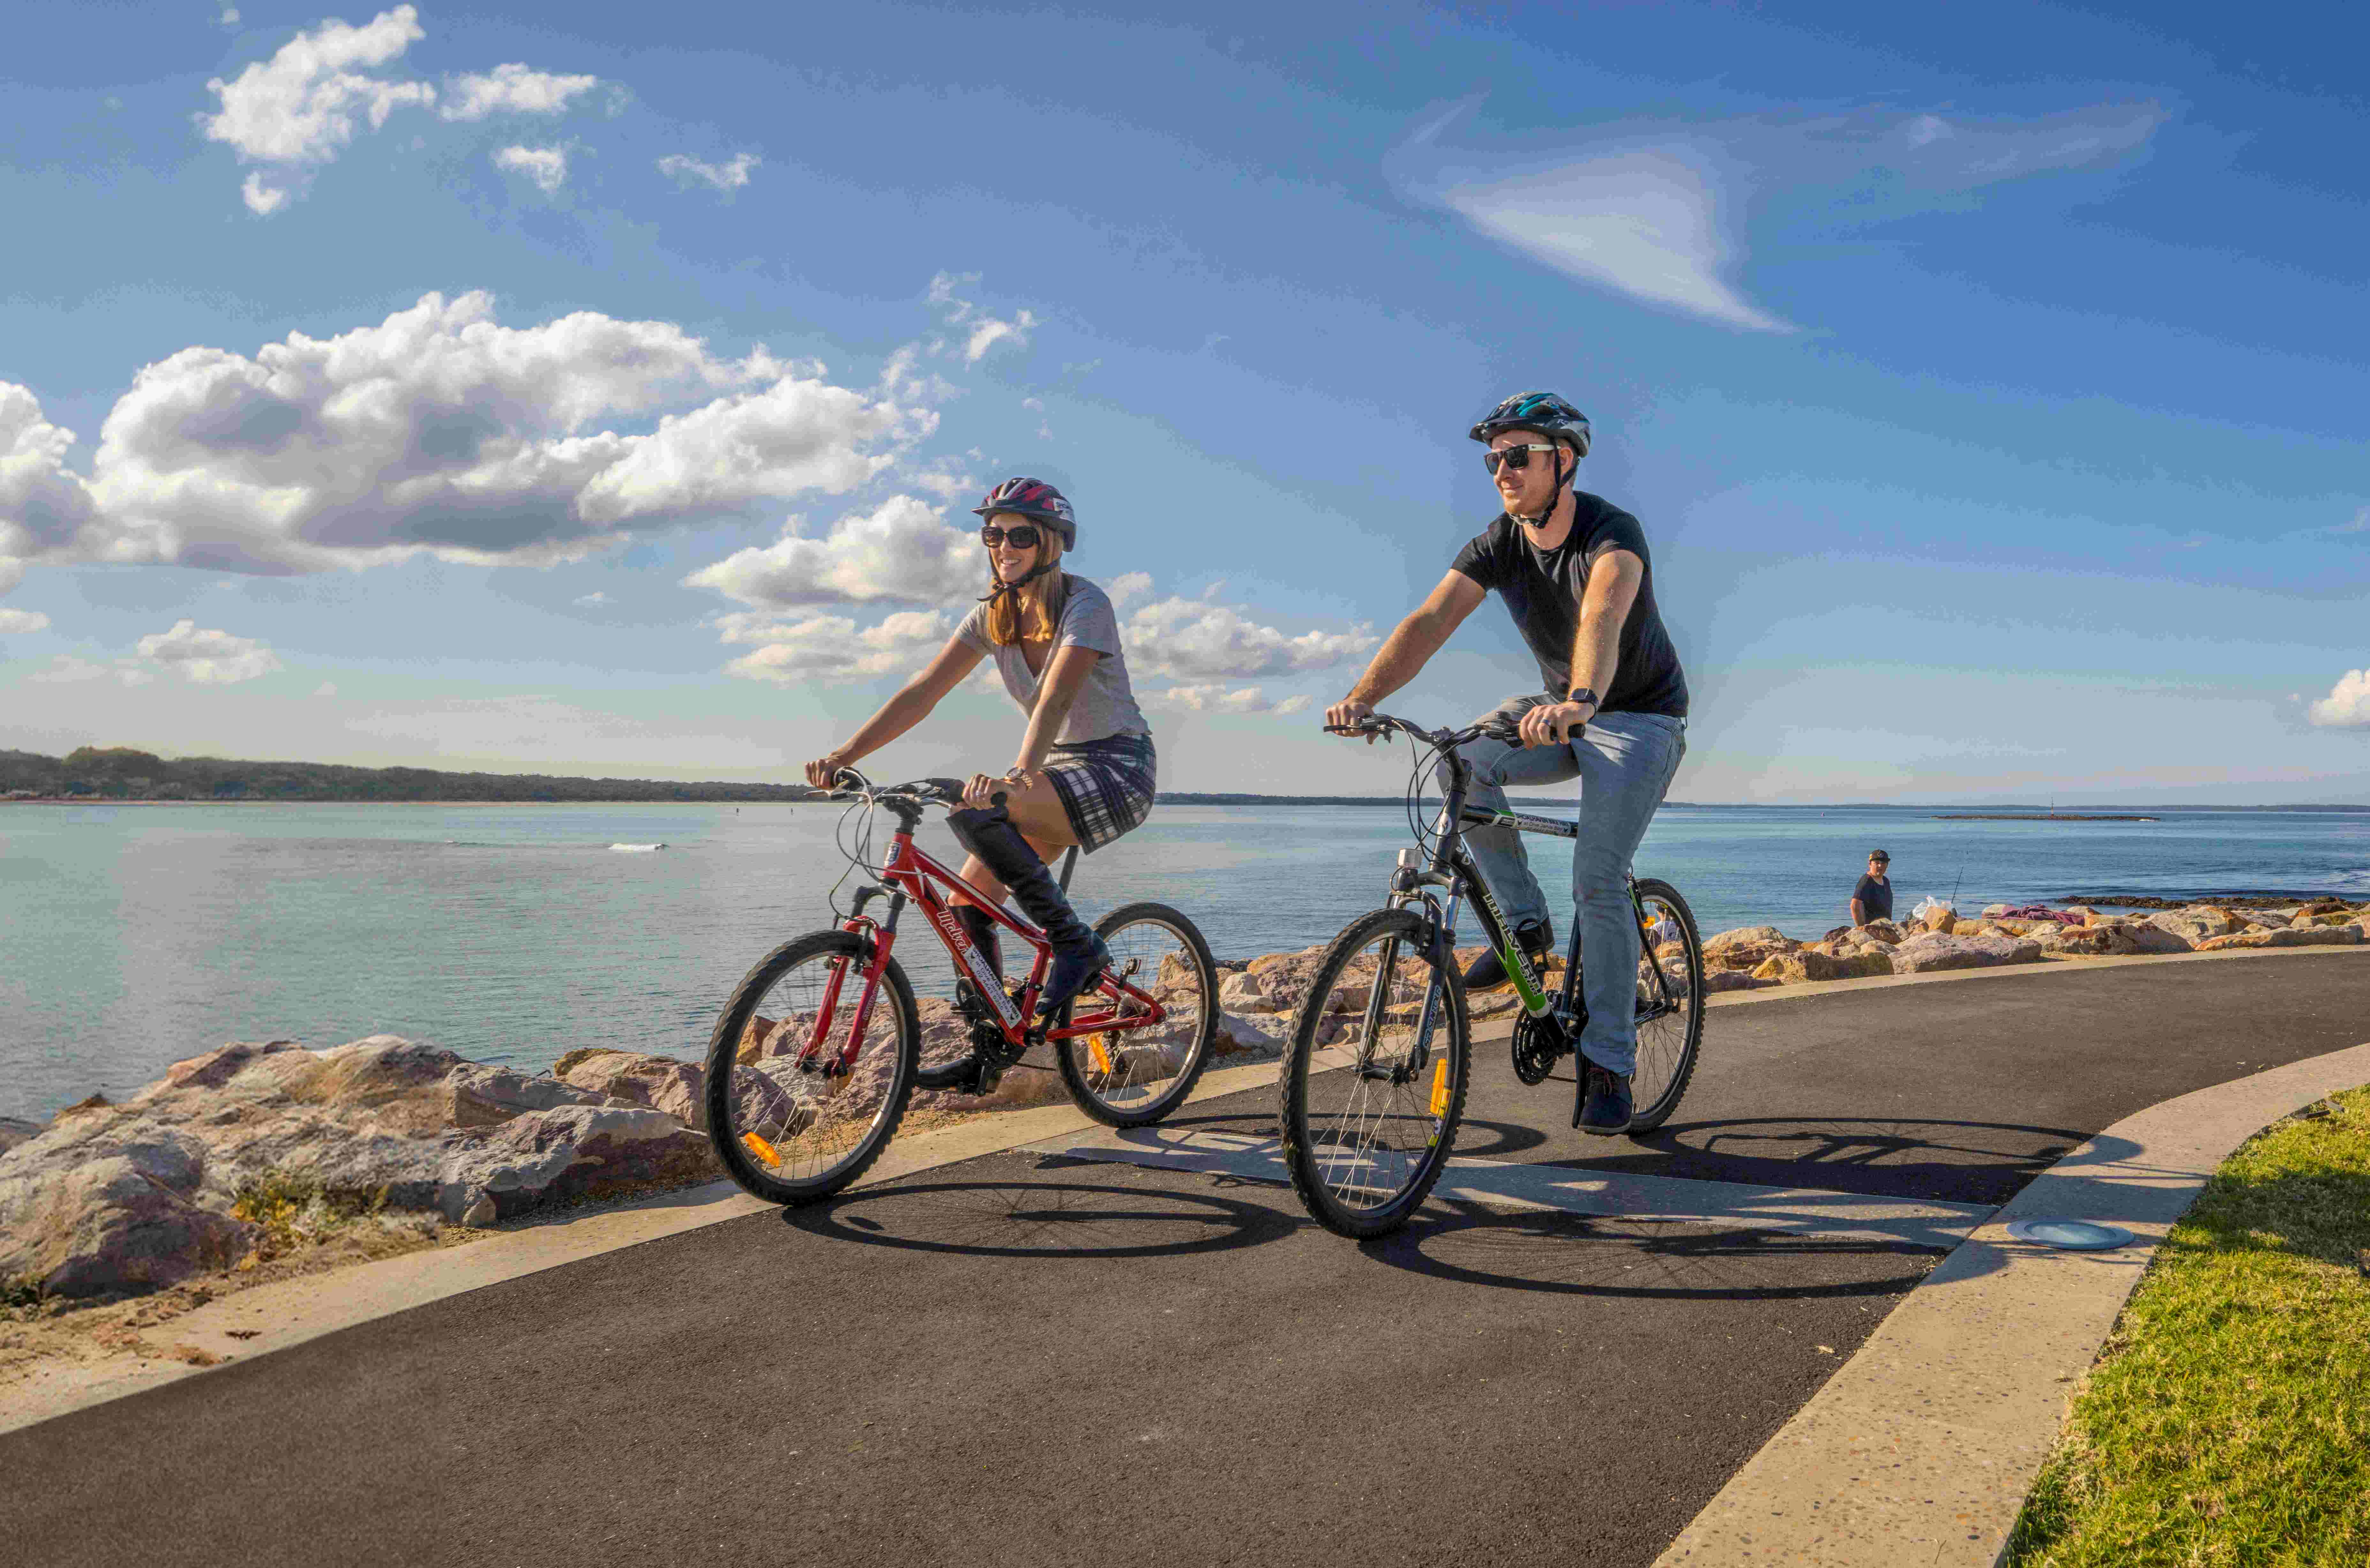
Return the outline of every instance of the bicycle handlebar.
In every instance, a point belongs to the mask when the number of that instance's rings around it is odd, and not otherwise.
[[[1366,735],[1400,732],[1445,751],[1484,735],[1511,744],[1520,744],[1518,726],[1510,721],[1486,720],[1458,730],[1431,731],[1392,715],[1374,713],[1352,726],[1323,725],[1325,732],[1346,735]]]
[[[879,786],[851,767],[843,767],[834,774],[834,787],[824,798],[834,800],[857,800],[875,803],[899,799],[956,810],[963,804],[961,789],[951,780],[926,778],[892,786]],[[1001,806],[1007,802],[1007,793],[1000,790],[991,796],[991,804]]]

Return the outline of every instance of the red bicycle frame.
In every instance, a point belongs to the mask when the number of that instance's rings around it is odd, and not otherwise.
[[[842,930],[869,939],[872,948],[846,1043],[825,1073],[834,1077],[852,1068],[895,942],[898,916],[908,900],[922,910],[959,972],[972,978],[974,989],[995,1008],[1007,1045],[1024,1046],[1051,963],[1051,948],[1040,930],[1017,919],[971,884],[915,846],[911,828],[900,826],[880,879],[894,893],[886,925],[858,911],[843,923]],[[1079,997],[1102,998],[1103,1010],[1043,1032],[1049,1041],[1140,1029],[1166,1021],[1166,1009],[1153,996],[1107,971]],[[1017,1003],[956,919],[940,886],[973,901],[995,921],[1034,949],[1033,960]],[[812,1030],[798,1061],[811,1071],[829,1035],[852,964],[834,959]]]

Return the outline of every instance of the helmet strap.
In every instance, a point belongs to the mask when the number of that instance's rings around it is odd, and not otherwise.
[[[1557,478],[1546,506],[1535,518],[1509,513],[1514,521],[1526,526],[1543,528],[1548,525],[1565,490],[1576,478],[1578,458],[1575,454],[1568,471],[1564,467],[1565,443],[1559,437],[1550,441],[1555,450],[1554,459],[1557,465]]]

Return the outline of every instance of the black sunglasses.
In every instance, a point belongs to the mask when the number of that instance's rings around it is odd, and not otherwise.
[[[1486,450],[1482,456],[1486,471],[1494,476],[1501,467],[1522,469],[1529,467],[1531,452],[1555,452],[1557,444],[1532,444]]]
[[[992,548],[1009,544],[1016,548],[1025,549],[1036,548],[1043,536],[1042,529],[1031,525],[1017,525],[1008,529],[994,525],[986,525],[981,529],[980,537],[985,546]]]

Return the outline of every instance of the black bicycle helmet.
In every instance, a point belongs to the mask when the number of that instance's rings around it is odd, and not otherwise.
[[[1014,513],[1046,523],[1063,536],[1064,549],[1076,549],[1077,530],[1074,510],[1064,496],[1054,486],[1032,478],[1017,477],[999,483],[989,491],[984,502],[972,510],[983,518],[995,513]]]
[[[1533,391],[1508,398],[1470,428],[1469,438],[1486,444],[1501,432],[1511,430],[1530,430],[1570,444],[1581,458],[1588,455],[1592,436],[1589,419],[1568,401],[1554,393]]]

